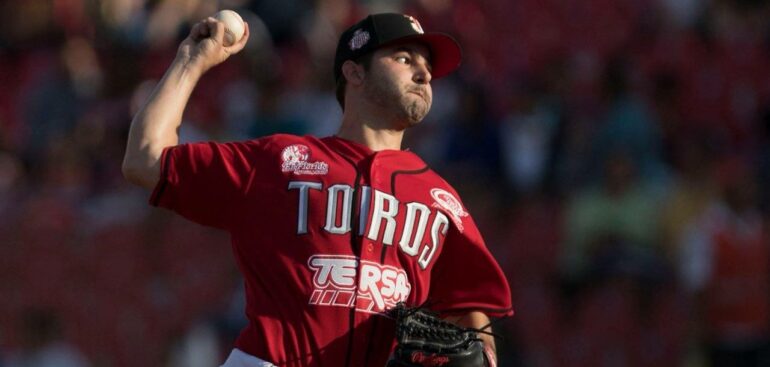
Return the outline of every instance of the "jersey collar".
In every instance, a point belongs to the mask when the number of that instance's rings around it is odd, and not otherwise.
[[[365,145],[357,142],[336,136],[330,136],[322,139],[340,153],[345,155],[353,159],[358,160],[375,156],[379,159],[386,158],[396,158],[399,166],[405,166],[399,168],[423,167],[427,164],[418,156],[409,150],[389,150],[374,151]]]

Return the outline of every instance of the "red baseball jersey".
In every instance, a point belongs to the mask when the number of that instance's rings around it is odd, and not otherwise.
[[[394,344],[394,322],[382,313],[402,300],[411,307],[428,303],[434,310],[448,314],[479,310],[493,317],[512,315],[510,290],[502,270],[486,248],[480,233],[454,189],[412,152],[389,150],[375,152],[363,145],[336,137],[323,138],[276,135],[244,142],[185,144],[165,149],[162,157],[161,178],[150,200],[153,205],[168,208],[197,223],[230,231],[236,262],[245,280],[247,325],[236,341],[236,348],[280,366],[384,366]]]

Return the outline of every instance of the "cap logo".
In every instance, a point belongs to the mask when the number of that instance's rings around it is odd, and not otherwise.
[[[351,52],[359,49],[366,45],[370,39],[370,34],[366,31],[359,29],[354,32],[354,34],[350,40],[349,44]]]
[[[422,34],[424,33],[424,31],[419,22],[414,17],[407,15],[404,16],[410,21],[412,27],[417,33]]]

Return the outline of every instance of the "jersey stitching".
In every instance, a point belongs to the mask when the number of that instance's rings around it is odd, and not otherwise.
[[[402,170],[394,171],[391,175],[391,194],[395,196],[396,195],[396,191],[395,180],[397,175],[402,174],[420,174],[425,172],[429,170],[429,166],[426,165],[426,166],[420,169],[414,170]]]
[[[411,174],[415,175],[417,174],[421,174],[429,170],[429,166],[426,165],[425,167],[415,170],[400,170],[394,171],[391,175],[391,193],[395,198],[396,194],[396,186],[395,184],[397,175],[402,174]],[[385,257],[387,250],[387,246],[382,246],[380,261],[380,264],[384,264]]]
[[[356,279],[354,284],[358,285],[359,281],[360,271],[359,267],[361,262],[360,255],[356,245],[356,238],[358,231],[358,219],[361,214],[355,215],[355,211],[357,210],[358,194],[360,183],[359,183],[361,175],[359,171],[358,167],[354,161],[348,157],[332,149],[351,165],[356,173],[353,192],[353,200],[350,220],[352,221],[351,225],[350,240],[351,250],[354,256],[358,257],[356,268]],[[357,296],[358,292],[354,292],[353,306],[349,312],[349,328],[348,345],[345,366],[350,366],[354,340],[355,322],[355,313],[357,301]]]

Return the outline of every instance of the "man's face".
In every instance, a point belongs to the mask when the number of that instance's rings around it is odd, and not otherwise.
[[[374,53],[370,69],[366,74],[364,93],[370,101],[388,111],[395,114],[396,120],[405,122],[405,126],[399,126],[399,128],[406,128],[417,124],[423,119],[430,109],[432,102],[432,90],[430,84],[431,77],[430,52],[426,46],[416,43],[406,43],[379,49]]]

